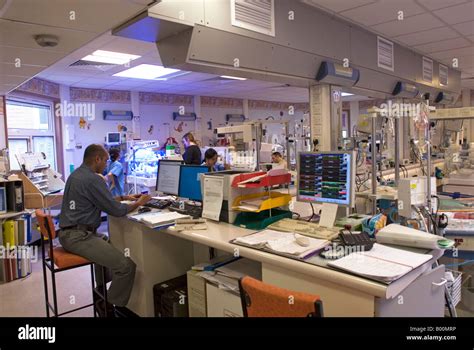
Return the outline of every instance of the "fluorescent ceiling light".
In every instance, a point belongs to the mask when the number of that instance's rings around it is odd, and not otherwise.
[[[342,91],[341,96],[344,97],[349,96],[353,96],[354,94],[343,92]]]
[[[181,71],[176,69],[165,68],[161,66],[145,64],[141,64],[132,68],[117,73],[113,75],[115,76],[140,79],[157,80],[166,80],[166,78],[158,79],[172,74]]]
[[[245,78],[238,77],[232,76],[228,76],[224,75],[219,77],[227,79],[240,80],[248,80]]]
[[[101,50],[97,50],[90,55],[84,57],[82,60],[96,62],[121,65],[119,64],[125,64],[142,56],[126,54],[115,52]]]

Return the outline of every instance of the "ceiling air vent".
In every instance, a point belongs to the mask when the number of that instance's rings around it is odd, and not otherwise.
[[[392,42],[380,37],[377,37],[377,59],[378,67],[392,71],[394,71],[394,46]]]
[[[232,25],[238,27],[246,29],[275,37],[274,0],[231,0],[231,15]]]
[[[430,59],[426,57],[423,57],[422,66],[423,77],[423,81],[429,82],[430,84],[432,83],[433,75],[433,60]]]
[[[444,65],[440,64],[439,65],[439,85],[443,86],[447,86],[448,84],[448,67]]]
[[[96,71],[106,71],[115,67],[119,65],[115,64],[107,63],[101,63],[83,60],[79,60],[70,65],[70,67],[75,68],[91,70]]]

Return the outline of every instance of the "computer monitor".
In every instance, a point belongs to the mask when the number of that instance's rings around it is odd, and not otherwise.
[[[179,197],[186,198],[196,201],[202,201],[201,183],[200,178],[200,174],[206,173],[210,172],[207,166],[188,165],[181,165],[180,179],[179,192]]]
[[[121,136],[120,132],[108,132],[107,135],[107,145],[113,146],[114,145],[120,145],[121,143]]]
[[[158,164],[157,174],[156,191],[166,194],[178,196],[179,195],[180,173],[180,167],[183,161],[165,160],[160,160]]]
[[[309,152],[299,153],[298,158],[298,172],[297,195],[297,200],[303,202],[326,203],[333,203],[343,206],[352,207],[355,202],[355,152],[345,152],[335,151],[333,152],[321,152],[317,153]]]

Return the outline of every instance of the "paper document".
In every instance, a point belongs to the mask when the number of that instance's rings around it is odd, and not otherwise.
[[[237,209],[247,211],[256,211],[260,209],[260,207],[264,201],[270,198],[271,197],[265,196],[266,197],[261,197],[253,199],[241,200],[239,206],[235,207],[235,209]]]
[[[337,214],[338,206],[337,204],[329,203],[323,203],[322,208],[321,215],[319,223],[320,226],[329,228],[334,226],[334,223],[336,219]]]
[[[262,174],[264,175],[259,175],[243,181],[239,182],[238,185],[244,185],[248,183],[254,183],[258,182],[263,178],[267,176],[267,174]]]
[[[240,237],[234,240],[235,243],[239,243],[261,249],[292,256],[303,258],[318,250],[322,249],[330,243],[328,240],[307,237],[309,245],[303,246],[297,243],[296,239],[299,235],[288,232],[284,232],[271,230],[265,230],[244,237]]]
[[[177,212],[158,212],[154,213],[139,214],[140,215],[138,219],[142,222],[152,227],[162,226],[175,223],[175,220],[183,218],[190,218],[190,216],[181,214]],[[137,215],[133,218],[137,219]]]
[[[249,259],[243,258],[232,262],[219,267],[215,271],[219,274],[230,278],[239,279],[245,276],[249,276],[261,280],[262,276],[262,272],[261,263]]]
[[[432,259],[431,255],[410,252],[385,246],[375,243],[373,247],[370,251],[353,253],[346,256],[333,262],[328,263],[328,265],[337,268],[359,275],[384,282],[389,283],[401,277],[416,268],[422,265]]]
[[[224,179],[223,177],[209,176],[205,176],[204,179],[203,207],[202,217],[217,221],[219,221],[219,219],[223,201],[223,195]]]

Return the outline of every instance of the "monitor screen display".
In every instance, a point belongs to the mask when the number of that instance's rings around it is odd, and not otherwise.
[[[353,152],[323,152],[319,153],[300,153],[298,159],[298,183],[297,196],[299,201],[309,202],[332,203],[347,206],[352,206],[354,201],[354,182],[355,160]]]
[[[204,173],[208,173],[209,171],[207,166],[181,165],[180,181],[179,192],[179,197],[186,198],[197,201],[202,201],[202,197],[200,175]]]
[[[156,190],[165,194],[179,196],[180,171],[181,161],[160,160],[158,165],[157,178]]]
[[[107,138],[107,144],[120,144],[121,140],[120,133],[118,132],[114,132],[112,133],[108,133]]]

